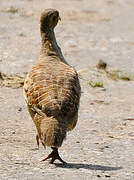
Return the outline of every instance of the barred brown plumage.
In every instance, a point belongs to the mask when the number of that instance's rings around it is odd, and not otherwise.
[[[72,130],[75,126],[77,122],[78,117],[78,113],[79,103],[81,92],[78,76],[76,71],[66,62],[58,45],[56,41],[54,32],[54,28],[57,24],[59,19],[59,12],[54,9],[47,9],[42,12],[40,20],[40,28],[42,40],[42,45],[39,59],[35,63],[25,79],[24,88],[24,94],[25,98],[28,108],[30,114],[36,126],[37,130],[37,143],[39,146],[39,138],[44,146],[49,146],[53,149],[52,153],[46,158],[44,160],[52,158],[51,163],[53,163],[57,159],[64,163],[64,162],[60,157],[58,153],[58,149],[62,144],[66,136],[66,132]]]

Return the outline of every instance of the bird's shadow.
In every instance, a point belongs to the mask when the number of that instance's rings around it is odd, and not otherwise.
[[[122,169],[122,167],[118,167],[106,166],[98,165],[86,164],[82,163],[84,164],[80,163],[71,163],[61,164],[55,163],[55,165],[56,167],[65,168],[80,169],[81,168],[89,170],[95,170],[110,171],[114,171]]]

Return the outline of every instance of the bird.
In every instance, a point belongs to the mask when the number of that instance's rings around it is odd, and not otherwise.
[[[49,164],[53,164],[56,159],[63,163],[67,163],[59,156],[59,149],[66,138],[67,132],[73,130],[77,123],[81,92],[81,88],[77,72],[74,67],[68,64],[63,55],[61,49],[57,43],[54,30],[56,26],[61,19],[58,10],[54,9],[46,9],[42,11],[40,18],[40,23],[41,45],[40,54],[38,59],[37,59],[28,73],[25,79],[23,91],[28,110],[36,127],[37,131],[36,139],[38,147],[40,142],[41,142],[45,149],[46,146],[51,148],[52,152],[45,158],[42,161],[50,160]]]

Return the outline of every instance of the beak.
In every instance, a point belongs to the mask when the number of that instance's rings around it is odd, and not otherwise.
[[[61,20],[61,17],[59,15],[58,20],[62,21]]]

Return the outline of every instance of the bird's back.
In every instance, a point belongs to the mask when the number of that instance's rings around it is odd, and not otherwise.
[[[60,61],[58,57],[49,56],[42,59],[39,59],[32,68],[27,77],[25,81],[25,84],[24,91],[27,103],[29,107],[32,107],[33,111],[41,110],[45,115],[49,117],[52,116],[56,118],[57,120],[62,121],[67,124],[67,129],[70,130],[73,128],[73,124],[74,118],[76,119],[77,114],[78,110],[80,94],[80,87],[78,77],[76,72],[72,67],[65,63],[61,61]]]

